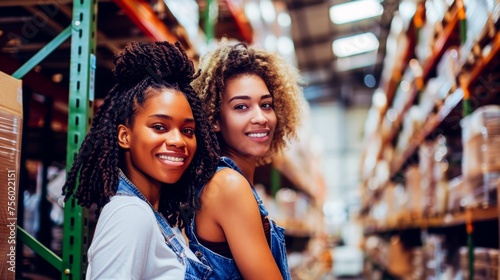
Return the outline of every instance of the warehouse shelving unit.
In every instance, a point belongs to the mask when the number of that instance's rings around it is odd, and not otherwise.
[[[14,77],[20,79],[37,65],[61,44],[71,36],[71,76],[69,100],[69,114],[67,160],[67,168],[69,168],[90,125],[93,112],[94,79],[96,66],[95,55],[95,45],[97,2],[89,0],[82,0],[73,2],[73,20],[70,26],[63,31],[13,74]],[[79,279],[86,269],[86,254],[88,238],[88,230],[87,226],[88,214],[86,210],[77,205],[74,199],[70,199],[65,207],[64,247],[62,259],[18,226],[18,236],[19,240],[30,247],[48,262],[62,273],[62,279]]]
[[[365,177],[362,183],[365,196],[361,215],[365,220],[365,236],[380,236],[384,239],[397,235],[411,247],[424,247],[429,232],[442,234],[451,240],[455,234],[462,236],[460,246],[467,246],[467,279],[475,279],[474,250],[479,246],[483,246],[498,249],[499,238],[498,234],[499,208],[496,203],[486,203],[462,205],[459,209],[449,209],[437,212],[405,212],[384,221],[371,219],[370,214],[397,184],[404,185],[409,179],[405,170],[420,163],[419,152],[427,140],[433,140],[440,134],[458,139],[461,134],[460,121],[481,106],[500,103],[497,80],[493,73],[500,62],[500,37],[498,16],[490,16],[482,34],[474,41],[468,58],[452,82],[456,84],[441,102],[435,104],[433,110],[417,128],[403,149],[398,151],[395,147],[403,129],[402,125],[409,112],[410,106],[419,105],[422,92],[428,85],[430,79],[436,76],[437,67],[448,48],[462,48],[467,39],[466,11],[477,3],[456,0],[449,8],[443,20],[437,23],[441,28],[435,27],[435,39],[432,45],[432,50],[425,61],[417,61],[415,50],[418,43],[425,12],[425,1],[419,1],[417,10],[406,32],[408,49],[404,52],[402,67],[393,69],[391,77],[387,81],[383,81],[381,87],[387,99],[387,105],[380,110],[381,121],[380,126],[380,148],[375,152],[376,164],[369,176]],[[416,71],[413,80],[408,80],[410,87],[403,105],[392,122],[387,122],[387,114],[393,103],[407,71],[416,64],[420,71]],[[391,275],[386,266],[372,257],[367,257],[368,263],[374,263],[375,269],[384,272],[385,278],[400,277],[402,275]],[[372,183],[377,175],[374,170],[383,162],[387,162],[387,175],[386,179]],[[458,175],[448,181],[460,184],[464,184],[462,176]],[[484,88],[492,87],[490,94],[484,94]],[[490,231],[493,225],[495,230],[488,234],[487,227]],[[472,19],[467,18],[469,24]],[[391,151],[388,156],[387,149]],[[395,199],[391,196],[387,199]]]

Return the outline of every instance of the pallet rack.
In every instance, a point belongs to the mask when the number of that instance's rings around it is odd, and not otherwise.
[[[479,55],[475,54],[475,61],[455,77],[458,87],[451,92],[440,106],[436,106],[434,113],[426,117],[425,121],[405,148],[399,153],[395,153],[389,164],[387,181],[381,183],[372,190],[365,188],[367,195],[361,214],[365,218],[373,205],[388,189],[391,182],[400,182],[405,180],[404,169],[418,162],[417,150],[423,145],[425,140],[435,137],[437,131],[451,132],[446,126],[452,123],[459,127],[458,121],[482,105],[498,102],[499,98],[497,94],[488,100],[482,98],[475,93],[475,89],[485,82],[480,79],[484,74],[493,71],[500,60],[500,34],[498,30],[498,18],[495,18],[489,31],[480,38],[474,44],[476,48],[484,49]],[[485,245],[485,240],[478,240],[477,235],[489,237],[483,232],[478,232],[477,227],[484,231],[483,223],[495,223],[497,228],[500,215],[500,209],[497,205],[465,207],[459,212],[448,212],[436,216],[428,215],[415,215],[410,213],[397,219],[380,224],[369,221],[365,223],[365,235],[391,236],[395,234],[412,232],[411,237],[420,243],[428,231],[439,232],[445,232],[449,235],[465,233],[468,253],[468,262],[469,280],[474,278],[474,250],[478,241]],[[416,74],[409,95],[390,128],[385,129],[386,133],[381,136],[382,147],[387,146],[394,146],[401,130],[403,119],[412,105],[418,104],[418,98],[430,79],[435,74],[437,65],[447,48],[451,46],[461,47],[467,39],[466,7],[463,0],[455,0],[448,10],[449,20],[440,23],[443,27],[441,32],[437,33],[430,56],[421,66],[421,75]],[[415,56],[415,47],[419,39],[420,23],[424,20],[421,8],[425,6],[425,1],[419,1],[417,10],[406,32],[409,42],[400,68],[393,69],[391,77],[386,81],[382,81],[382,89],[386,94],[388,105],[381,110],[381,117],[385,116],[403,79],[403,74]],[[385,277],[391,278],[385,267],[377,263],[376,267],[384,272]],[[376,156],[378,161],[384,156],[381,147]],[[496,240],[489,242],[498,246],[500,237],[496,236]],[[469,0],[468,5],[476,5]],[[450,228],[454,228],[452,232],[448,232]]]

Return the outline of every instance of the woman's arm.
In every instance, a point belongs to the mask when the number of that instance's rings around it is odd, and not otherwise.
[[[211,241],[220,241],[227,240],[234,259],[242,275],[246,279],[283,279],[272,254],[265,235],[261,217],[255,197],[247,180],[239,173],[230,169],[225,169],[218,172],[205,188],[201,197],[202,209],[197,217],[197,223],[198,233],[201,237]],[[207,230],[207,226],[212,229]]]

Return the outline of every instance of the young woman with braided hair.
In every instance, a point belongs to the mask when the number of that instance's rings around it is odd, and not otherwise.
[[[193,222],[185,229],[190,242],[190,248],[202,260],[207,261],[214,270],[213,279],[291,279],[287,261],[284,237],[284,229],[278,226],[270,219],[261,199],[253,188],[255,170],[257,165],[270,162],[271,157],[285,147],[287,141],[296,136],[302,99],[298,71],[278,55],[241,43],[233,45],[224,40],[216,50],[202,57],[199,65],[200,75],[191,83],[202,100],[209,121],[217,133],[222,155],[217,171],[213,177],[200,191],[201,209],[196,212]]]
[[[114,74],[116,82],[97,112],[91,127],[69,172],[63,190],[66,199],[72,195],[81,206],[89,207],[95,203],[100,211],[96,228],[88,253],[87,279],[203,279],[212,273],[211,268],[200,262],[188,248],[180,230],[187,224],[184,216],[199,208],[194,187],[206,183],[215,171],[219,158],[219,150],[216,137],[203,113],[201,103],[190,84],[194,76],[194,66],[178,43],[174,45],[166,42],[142,43],[134,42],[127,45],[115,58]]]

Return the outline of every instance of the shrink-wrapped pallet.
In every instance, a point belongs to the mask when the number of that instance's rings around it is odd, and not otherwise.
[[[467,200],[470,205],[478,205],[487,206],[496,203],[496,192],[499,184],[500,176],[500,106],[494,105],[488,105],[479,108],[462,120],[462,134],[463,152],[462,171],[467,192]]]
[[[10,76],[0,71],[0,175],[0,260],[0,279],[15,279],[16,261],[16,249],[17,217],[18,202],[19,180],[19,174],[23,114],[22,109],[22,92],[21,81]]]

